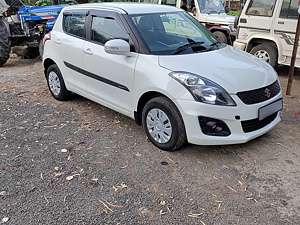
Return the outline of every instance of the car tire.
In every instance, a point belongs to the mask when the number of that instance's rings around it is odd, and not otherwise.
[[[143,127],[148,137],[153,144],[159,148],[166,151],[173,151],[181,148],[186,141],[186,133],[183,121],[179,111],[175,105],[168,99],[164,97],[156,97],[147,102],[142,112],[142,121]]]
[[[220,31],[217,31],[213,32],[214,36],[222,43],[223,43],[227,44],[228,42],[227,36],[222,32]]]
[[[0,67],[6,63],[10,56],[11,46],[11,41],[9,35],[10,35],[6,27],[7,23],[4,18],[1,18],[0,16]]]
[[[51,93],[54,98],[60,101],[64,101],[70,99],[71,95],[71,92],[67,90],[61,73],[57,65],[55,64],[53,64],[47,69],[46,76],[48,87]]]
[[[250,52],[253,55],[263,60],[268,63],[274,68],[276,68],[278,65],[278,53],[276,48],[268,44],[259,44],[251,49]]]

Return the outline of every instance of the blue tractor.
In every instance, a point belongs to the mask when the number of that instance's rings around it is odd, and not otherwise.
[[[40,54],[42,42],[44,35],[51,30],[57,17],[62,9],[69,5],[58,5],[35,7],[26,5],[20,0],[0,0],[0,66],[6,63],[9,57],[11,50],[18,55],[24,58],[34,58],[39,56]]]

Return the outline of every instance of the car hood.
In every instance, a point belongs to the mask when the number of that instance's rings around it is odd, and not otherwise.
[[[215,14],[211,13],[213,14],[203,14],[202,17],[208,22],[219,24],[226,24],[233,25],[235,18],[234,16],[231,16],[224,13],[225,14]]]
[[[206,78],[218,84],[231,94],[235,94],[238,92],[256,89],[267,86],[276,81],[278,77],[277,74],[271,66],[263,61],[250,54],[226,45],[224,48],[208,52],[181,55],[163,56],[159,56],[159,64],[160,66],[172,71],[180,71],[189,72]]]

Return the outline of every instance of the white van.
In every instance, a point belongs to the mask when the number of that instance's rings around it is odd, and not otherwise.
[[[235,39],[236,34],[236,30],[234,27],[234,21],[235,17],[226,14],[230,10],[227,8],[225,9],[223,5],[221,0],[195,0],[197,1],[191,0],[140,0],[140,2],[148,3],[169,5],[184,9],[189,12],[216,36],[220,42],[225,43],[232,44]]]
[[[248,0],[238,20],[237,29],[237,38],[234,43],[234,47],[244,50],[262,59],[270,64],[275,68],[279,64],[286,65],[290,65],[295,36],[298,14],[298,0]],[[295,66],[300,68],[300,55],[298,50]]]

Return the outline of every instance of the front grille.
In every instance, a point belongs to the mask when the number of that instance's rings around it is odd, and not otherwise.
[[[278,112],[277,112],[260,121],[259,121],[258,117],[257,119],[255,119],[244,121],[241,122],[243,130],[246,133],[258,130],[271,123],[276,117]]]
[[[278,80],[272,84],[268,86],[258,89],[254,90],[241,92],[237,93],[237,95],[241,100],[244,103],[248,105],[253,104],[259,103],[270,99],[271,98],[277,95],[280,91],[280,86]]]

